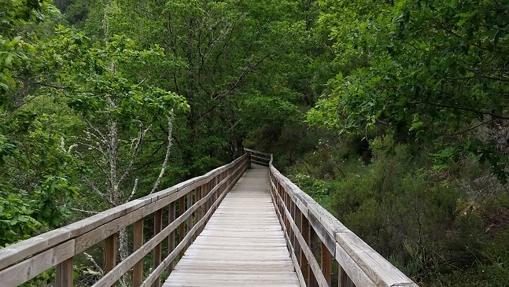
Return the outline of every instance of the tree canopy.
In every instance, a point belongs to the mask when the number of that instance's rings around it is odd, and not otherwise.
[[[505,286],[509,276],[509,2],[501,0],[398,0],[392,1],[356,0],[144,0],[1,0],[0,5],[0,246],[4,246],[124,203],[205,172],[242,154],[244,146],[274,153],[276,165],[290,175],[292,179],[389,260],[423,286]],[[82,286],[90,285],[93,263],[81,262],[78,269]],[[48,282],[54,275],[48,272],[35,283]],[[120,257],[130,243],[125,240],[120,243]]]

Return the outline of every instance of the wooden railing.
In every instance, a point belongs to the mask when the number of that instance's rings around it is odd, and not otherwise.
[[[276,169],[272,163],[272,155],[248,149],[246,151],[252,159],[256,159],[256,163],[268,166],[270,170],[271,195],[281,224],[284,231],[288,247],[297,273],[302,286],[338,286],[342,287],[389,286],[398,287],[418,285],[400,271],[356,235]]]
[[[249,155],[243,155],[232,162],[209,172],[202,176],[196,177],[161,191],[116,207],[69,225],[12,245],[0,250],[0,287],[18,286],[51,269],[56,268],[55,284],[52,286],[65,287],[73,286],[73,260],[88,250],[98,247],[103,256],[101,264],[103,273],[95,282],[88,284],[96,287],[114,285],[120,280],[130,280],[126,284],[130,286],[160,286],[160,279],[181,255],[199,233],[215,210],[225,195],[249,166]],[[125,259],[119,262],[118,248],[120,232],[127,232],[130,252]],[[152,229],[144,225],[146,221],[152,223]],[[151,235],[143,234],[147,229]],[[165,257],[161,256],[166,249]]]
[[[244,148],[245,153],[249,156],[250,163],[253,163],[265,166],[269,166],[272,155],[271,154],[258,151],[246,148]]]
[[[246,154],[228,164],[213,170],[204,175],[186,181],[169,188],[111,209],[77,222],[18,243],[0,250],[0,287],[17,286],[29,281],[45,271],[56,268],[55,287],[73,287],[73,261],[86,251],[98,247],[102,255],[102,274],[95,282],[86,285],[99,286],[113,286],[120,280],[128,280],[127,286],[160,286],[160,282],[202,229],[225,195],[252,163],[268,166],[270,171],[270,186],[271,194],[301,286],[331,286],[336,284],[343,287],[386,286],[418,286],[414,282],[397,269],[278,171],[272,164],[272,155],[246,148]],[[129,255],[120,261],[118,253],[119,233],[129,229],[127,241],[131,243]],[[148,222],[153,226],[143,226]],[[148,229],[150,234],[144,234]]]

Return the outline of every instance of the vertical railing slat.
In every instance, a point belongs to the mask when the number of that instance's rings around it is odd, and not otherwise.
[[[333,285],[332,284],[332,256],[327,247],[323,242],[321,245],[321,266],[322,272],[329,286]]]
[[[340,265],[338,268],[338,287],[355,287],[354,283],[352,281],[344,270]]]
[[[162,209],[158,209],[154,214],[154,225],[153,227],[154,231],[154,236],[161,232],[162,228]],[[157,244],[154,248],[153,253],[153,265],[154,269],[158,267],[161,262],[161,258],[162,254],[161,249],[161,244]],[[159,287],[160,285],[160,278],[158,278],[154,283],[152,286],[155,287]]]
[[[144,240],[143,236],[144,220],[142,219],[134,223],[133,228],[133,251],[134,251],[140,248],[143,244],[143,240]],[[133,286],[136,287],[140,286],[143,280],[143,259],[136,263],[133,269],[132,280]]]
[[[55,286],[58,287],[72,287],[73,285],[73,259],[72,257],[62,262],[56,266],[56,273]]]
[[[171,202],[168,208],[168,224],[170,224],[175,220],[176,216],[176,202]],[[173,251],[176,246],[176,231],[172,231],[168,237],[168,254],[169,254]],[[170,266],[172,270],[175,265],[175,261],[173,261]]]
[[[116,265],[117,261],[118,243],[117,245],[118,237],[118,233],[115,233],[104,240],[104,271],[107,272],[114,268]]]
[[[310,274],[311,276],[310,266],[304,252],[301,247],[300,257],[301,259],[301,270],[307,286],[310,284]],[[309,246],[309,223],[307,219],[304,215],[305,214],[301,214],[301,234],[302,234],[307,245]]]

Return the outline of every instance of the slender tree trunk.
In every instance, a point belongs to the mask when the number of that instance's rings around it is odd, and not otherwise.
[[[119,154],[118,156],[119,143],[118,125],[116,119],[110,119],[108,123],[108,131],[109,143],[108,147],[109,165],[109,193],[110,201],[116,206],[123,204],[124,200],[120,186],[118,172]],[[126,229],[122,228],[119,232],[119,253],[121,262],[129,256],[128,245],[128,234]],[[112,109],[116,109],[116,104],[112,98],[108,97],[109,104]],[[127,286],[127,278],[123,277],[120,281],[121,286]]]

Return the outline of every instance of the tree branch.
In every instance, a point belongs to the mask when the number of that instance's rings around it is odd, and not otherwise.
[[[165,172],[168,164],[170,152],[172,145],[172,140],[173,120],[173,110],[171,110],[169,115],[168,118],[168,127],[167,144],[165,157],[163,162],[161,168],[159,175],[155,182],[151,191],[150,194],[156,191],[159,186],[161,180],[164,175]]]
[[[483,115],[488,115],[492,117],[493,118],[503,120],[509,120],[509,116],[501,115],[497,114],[493,112],[489,112],[475,109],[467,107],[448,105],[450,104],[433,103],[429,102],[420,101],[418,102],[409,102],[412,104],[421,104],[451,109],[455,110],[459,110],[473,113]]]

